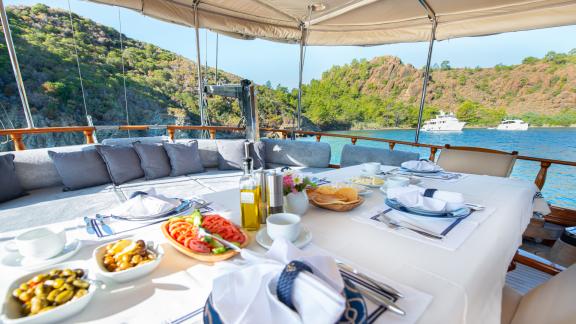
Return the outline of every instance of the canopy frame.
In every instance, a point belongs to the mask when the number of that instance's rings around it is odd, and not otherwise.
[[[197,68],[198,97],[198,104],[200,116],[200,120],[201,126],[206,126],[206,120],[204,104],[204,92],[201,62],[200,37],[199,29],[198,12],[198,6],[201,0],[195,0],[193,4],[194,14],[194,23],[196,48],[197,62],[196,66]],[[201,130],[201,138],[206,138],[206,132]]]
[[[422,124],[423,113],[425,104],[427,87],[429,81],[431,60],[437,25],[437,20],[435,12],[425,0],[418,0],[420,4],[424,7],[427,12],[432,25],[431,30],[428,50],[426,66],[425,67],[421,96],[419,110],[418,121],[415,136],[415,143],[419,143],[419,137]]]

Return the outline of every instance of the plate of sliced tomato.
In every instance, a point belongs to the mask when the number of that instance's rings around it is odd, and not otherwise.
[[[224,246],[216,240],[198,234],[199,227],[210,233],[241,247],[247,246],[249,242],[249,237],[247,233],[229,220],[217,214],[211,214],[203,215],[197,210],[191,214],[172,218],[162,224],[161,228],[163,233],[168,240],[170,244],[183,254],[198,260],[208,262],[215,262],[228,259],[237,254],[237,252]]]

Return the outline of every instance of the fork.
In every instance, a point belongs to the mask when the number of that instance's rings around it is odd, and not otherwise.
[[[444,236],[432,233],[431,232],[415,228],[401,225],[399,222],[394,220],[388,216],[383,213],[382,213],[378,215],[377,220],[379,220],[388,226],[389,228],[394,229],[404,229],[412,231],[421,235],[432,239],[441,240],[445,237]]]

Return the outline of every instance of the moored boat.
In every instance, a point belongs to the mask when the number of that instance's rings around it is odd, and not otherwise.
[[[504,120],[495,128],[498,130],[523,131],[528,130],[529,126],[529,124],[519,119],[506,119],[508,120]]]
[[[422,131],[431,132],[455,132],[462,131],[463,127],[465,126],[466,122],[460,122],[453,112],[447,113],[441,110],[438,115],[434,118],[429,120],[424,123],[421,129]]]

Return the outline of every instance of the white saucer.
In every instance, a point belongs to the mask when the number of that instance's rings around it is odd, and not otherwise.
[[[310,243],[312,239],[312,235],[309,229],[303,226],[302,227],[301,232],[299,236],[296,241],[292,242],[297,248],[301,248],[305,246]],[[258,244],[267,249],[271,248],[273,241],[268,235],[265,227],[259,230],[256,235],[256,240]]]
[[[51,258],[47,259],[41,259],[27,258],[23,256],[16,252],[8,253],[3,256],[0,262],[2,266],[17,268],[24,268],[27,270],[33,270],[59,263],[71,257],[76,254],[81,247],[81,242],[76,239],[68,243],[67,243],[63,250],[57,255]]]

